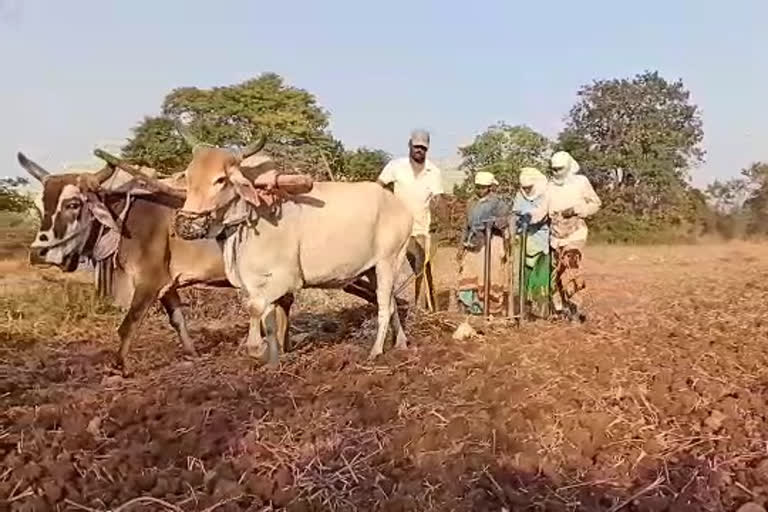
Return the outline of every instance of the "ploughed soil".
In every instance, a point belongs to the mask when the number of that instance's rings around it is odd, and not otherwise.
[[[376,328],[374,310],[341,293],[303,292],[293,314],[292,334],[297,345],[276,370],[261,367],[237,350],[246,332],[246,319],[233,290],[184,290],[188,323],[202,356],[186,362],[159,306],[147,318],[132,351],[135,375],[125,379],[110,370],[120,314],[94,302],[90,285],[51,271],[32,271],[19,262],[2,279],[12,279],[0,291],[4,318],[0,318],[0,510],[185,510],[471,510],[730,511],[749,501],[764,503],[768,495],[768,246],[736,244],[642,248],[589,248],[587,262],[590,319],[586,324],[529,323],[517,328],[502,320],[471,320],[479,335],[463,341],[451,339],[460,317],[411,311],[405,323],[412,349],[395,352],[388,343],[383,357],[371,363],[366,358]],[[451,255],[442,251],[438,271],[442,283],[451,281]]]

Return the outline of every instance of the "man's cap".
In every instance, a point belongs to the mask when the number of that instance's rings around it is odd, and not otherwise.
[[[493,173],[486,171],[479,171],[475,174],[474,181],[475,185],[485,186],[498,185],[498,182],[495,177]]]
[[[429,147],[430,139],[430,134],[426,130],[416,129],[411,134],[410,141],[411,145],[416,146],[420,146]]]

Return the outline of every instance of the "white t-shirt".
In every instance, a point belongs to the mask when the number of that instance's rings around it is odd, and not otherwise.
[[[436,195],[443,193],[441,170],[427,159],[424,164],[424,169],[416,176],[408,156],[391,160],[379,175],[378,180],[385,184],[394,183],[394,195],[403,201],[413,216],[413,223],[412,236],[428,235],[431,222],[430,201]]]

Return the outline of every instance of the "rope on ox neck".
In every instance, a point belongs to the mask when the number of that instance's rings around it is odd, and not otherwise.
[[[255,228],[261,218],[265,216],[264,214],[276,216],[280,216],[282,212],[282,204],[287,200],[287,196],[279,195],[275,195],[275,199],[271,204],[263,203],[258,207],[256,207],[241,198],[238,200],[242,201],[245,207],[242,214],[227,222],[217,238],[222,239],[228,238],[234,234],[239,232],[241,226],[244,224],[251,228]],[[260,212],[259,208],[264,208],[268,208],[266,212]],[[230,203],[230,207],[237,202],[237,198]]]
[[[129,192],[126,196],[126,203],[117,218],[117,224],[122,230],[125,220],[135,198]],[[94,247],[102,237],[110,230],[107,226],[100,224],[100,231],[94,244]],[[117,251],[117,245],[111,251],[100,258],[97,261],[105,260],[111,256],[113,256],[113,261],[116,257]]]
[[[119,242],[107,253],[99,260],[93,255],[95,271],[94,276],[98,297],[105,297],[112,292],[113,279],[114,271],[117,265],[117,258]],[[118,218],[118,226],[122,227],[127,216],[128,211],[132,205],[134,198],[131,194],[126,194],[126,203]],[[95,247],[101,239],[110,229],[106,226],[101,224],[94,246]]]

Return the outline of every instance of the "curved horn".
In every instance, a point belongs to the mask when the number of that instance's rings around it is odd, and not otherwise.
[[[25,155],[20,152],[17,153],[17,158],[21,166],[30,174],[39,181],[41,182],[51,174],[42,167],[36,163],[27,158]]]
[[[189,146],[194,148],[202,143],[191,134],[187,128],[182,125],[179,121],[175,121],[174,125],[177,131]]]
[[[116,170],[116,166],[108,165],[103,168],[95,173],[94,174],[94,178],[99,182],[97,183],[102,184],[106,181],[113,176]]]
[[[241,150],[241,160],[249,157],[260,151],[265,145],[267,140],[267,135],[263,132],[259,132],[257,139],[249,144]]]
[[[93,152],[94,155],[103,160],[107,163],[109,167],[120,167],[123,162],[117,157],[103,150],[97,148]],[[105,169],[101,169],[103,170],[98,172],[101,172]]]
[[[172,197],[179,199],[184,200],[186,196],[186,191],[175,189],[167,185],[153,177],[145,174],[114,156],[100,149],[97,149],[93,151],[95,155],[108,163],[112,167],[119,168],[139,180],[143,186],[150,187],[151,190],[160,192]]]

